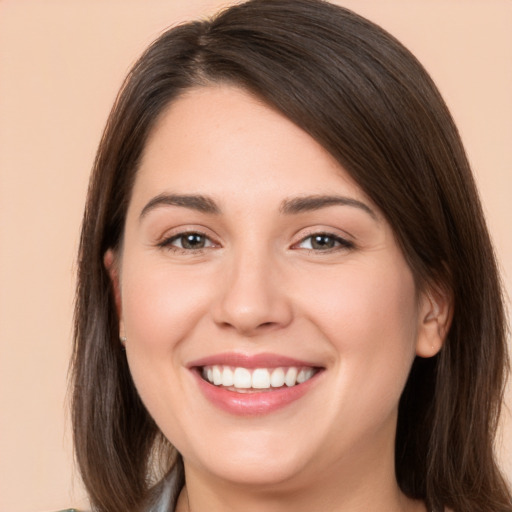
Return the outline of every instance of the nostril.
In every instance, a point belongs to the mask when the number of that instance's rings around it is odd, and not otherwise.
[[[226,288],[219,292],[218,298],[211,311],[214,322],[224,330],[233,329],[247,336],[254,335],[287,326],[293,318],[291,305],[285,293],[280,289],[276,289],[267,284],[261,285],[263,278],[258,279],[253,275],[249,278],[246,273],[234,280],[226,283]]]
[[[270,330],[278,326],[280,324],[276,322],[264,322],[259,324],[245,325],[241,325],[240,323],[236,324],[225,321],[220,323],[219,322],[220,327],[224,329],[235,329],[242,332],[247,333],[251,331],[260,332],[263,330]]]

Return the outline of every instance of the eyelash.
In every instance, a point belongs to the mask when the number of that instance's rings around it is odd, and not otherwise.
[[[188,254],[198,254],[202,253],[206,249],[217,246],[206,234],[199,231],[187,231],[185,232],[181,232],[177,234],[165,239],[158,243],[158,247],[170,250],[177,253]],[[188,236],[197,236],[202,238],[206,241],[211,243],[205,247],[195,248],[186,248],[173,245],[174,242],[181,239],[183,245],[183,240]]]
[[[307,251],[313,253],[327,253],[336,252],[342,250],[347,250],[354,249],[355,245],[351,242],[339,236],[332,233],[326,232],[314,232],[304,237],[296,244],[293,246],[298,246],[308,240],[312,240],[315,238],[326,238],[331,239],[336,246],[325,249],[303,248]]]
[[[217,246],[208,235],[199,231],[185,231],[177,234],[165,239],[157,244],[158,247],[170,250],[177,253],[186,254],[201,254],[206,249]],[[299,246],[308,240],[312,241],[315,237],[320,238],[322,237],[330,239],[335,245],[334,247],[329,247],[325,249],[316,249],[312,247],[306,248],[301,248],[311,253],[327,253],[336,252],[342,250],[350,250],[356,248],[353,243],[335,234],[327,232],[314,232],[304,237],[297,243],[291,247],[294,248]],[[180,239],[183,246],[183,239],[188,236],[197,236],[203,238],[205,242],[211,244],[198,248],[187,248],[174,245],[172,244]]]

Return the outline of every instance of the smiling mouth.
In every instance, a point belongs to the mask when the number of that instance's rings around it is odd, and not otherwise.
[[[215,386],[239,393],[247,393],[271,391],[298,386],[312,378],[321,369],[313,367],[295,367],[295,366],[271,368],[254,368],[236,367],[224,365],[208,365],[198,369],[201,376],[205,381]]]

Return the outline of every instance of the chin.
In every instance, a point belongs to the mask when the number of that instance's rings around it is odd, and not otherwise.
[[[217,478],[230,483],[245,487],[253,487],[262,488],[267,490],[270,488],[276,489],[291,485],[294,481],[298,480],[305,470],[304,465],[299,461],[289,460],[285,461],[281,460],[275,460],[272,456],[266,457],[258,457],[252,458],[246,457],[228,461],[223,461],[219,464],[209,470]]]
[[[263,427],[249,430],[243,428],[231,431],[229,435],[219,436],[212,432],[212,436],[207,438],[203,437],[201,442],[188,444],[181,452],[186,464],[198,471],[208,473],[218,479],[244,486],[277,487],[300,479],[314,460],[318,452],[311,436],[308,443],[304,443],[305,439],[297,439],[290,430],[277,429],[273,430]]]

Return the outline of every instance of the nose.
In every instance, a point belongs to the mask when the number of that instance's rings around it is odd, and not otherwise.
[[[269,255],[263,253],[257,254],[253,253],[245,254],[231,262],[229,270],[223,278],[223,282],[219,289],[218,298],[212,310],[214,320],[221,328],[233,330],[247,337],[252,337],[267,332],[284,328],[292,321],[293,315],[292,304],[287,292],[283,276],[278,267]]]

